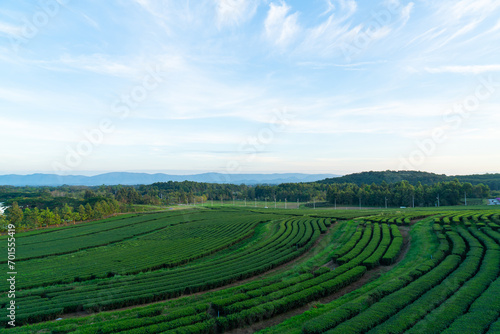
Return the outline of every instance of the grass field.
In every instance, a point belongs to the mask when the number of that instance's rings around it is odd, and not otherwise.
[[[323,209],[264,207],[213,204],[144,214],[125,215],[89,223],[16,234],[16,327],[0,331],[19,333],[218,333],[242,329],[247,332],[280,333],[465,333],[498,333],[500,308],[500,231],[500,211],[485,207],[450,207],[411,209]],[[7,328],[9,299],[5,292],[0,298],[2,324]],[[8,236],[1,236],[0,244],[5,250]],[[8,291],[9,285],[4,280],[1,291]]]

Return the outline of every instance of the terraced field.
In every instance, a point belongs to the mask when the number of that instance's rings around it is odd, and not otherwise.
[[[443,333],[478,333],[498,333],[500,309],[500,241],[498,210],[409,210],[405,212],[385,210],[379,212],[327,210],[252,210],[226,209],[179,211],[117,218],[90,224],[29,234],[19,238],[19,271],[24,273],[16,299],[18,324],[25,326],[4,330],[9,332],[100,333],[218,333],[235,331],[274,333]],[[8,299],[4,294],[0,299],[2,312],[6,311]],[[59,317],[64,320],[47,321]]]

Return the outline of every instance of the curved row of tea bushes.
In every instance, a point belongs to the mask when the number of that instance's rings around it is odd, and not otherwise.
[[[18,315],[23,323],[50,320],[60,314],[74,312],[80,310],[99,311],[119,308],[177,297],[186,293],[194,293],[221,286],[267,271],[302,254],[311,247],[320,234],[319,226],[311,219],[295,220],[280,223],[279,230],[268,239],[264,240],[241,252],[231,253],[227,256],[194,266],[165,271],[157,271],[138,275],[121,277],[100,281],[95,284],[85,284],[61,291],[52,288],[42,289],[33,289],[34,295],[25,295],[17,299],[18,303],[23,303],[23,298],[41,297],[29,302],[26,307],[19,311]],[[40,315],[35,319],[26,318],[32,314]],[[297,249],[297,245],[303,246]]]
[[[332,260],[335,260],[345,255],[351,251],[357,244],[358,242],[361,238],[363,234],[363,228],[358,225],[358,229],[356,231],[352,236],[341,248],[334,252],[332,256]]]
[[[361,238],[356,244],[348,253],[343,256],[339,258],[337,258],[336,262],[341,265],[346,263],[350,261],[359,255],[368,244],[371,240],[373,231],[372,224],[367,224],[363,231],[363,234]]]
[[[420,277],[421,277],[435,268],[442,262],[450,251],[450,245],[446,238],[439,239],[440,245],[433,255],[432,258],[421,264],[416,268],[407,274],[396,279],[391,280],[370,291],[369,295],[356,298],[332,310],[314,318],[306,322],[302,327],[302,333],[309,334],[317,334],[322,333],[354,317],[383,298],[401,289]]]
[[[417,300],[410,304],[378,326],[373,328],[369,333],[371,334],[378,333],[402,333],[413,326],[413,325],[446,300],[454,293],[468,280],[475,275],[480,265],[483,255],[483,248],[472,248],[468,253],[465,259],[456,270],[443,280],[441,283],[430,290]]]
[[[362,264],[370,269],[380,264],[381,259],[385,253],[391,242],[391,237],[388,225],[386,224],[381,224],[381,230],[376,228],[374,230],[374,238],[377,238],[377,233],[379,236],[378,238],[381,238],[380,243],[376,249],[371,256],[364,260]]]

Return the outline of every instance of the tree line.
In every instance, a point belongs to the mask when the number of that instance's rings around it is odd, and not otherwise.
[[[52,210],[48,208],[40,209],[37,207],[31,208],[29,207],[21,208],[16,201],[6,211],[6,215],[0,215],[0,228],[4,231],[7,224],[13,224],[17,228],[22,230],[27,229],[32,229],[63,224],[74,223],[78,221],[98,220],[116,213],[123,211],[123,206],[117,201],[113,199],[96,201],[94,205],[87,203],[85,206],[81,204],[75,209],[66,203],[61,208],[57,207]]]
[[[227,184],[203,183],[189,181],[177,182],[160,182],[149,185],[129,186],[118,185],[93,187],[75,186],[49,187],[0,187],[0,201],[12,207],[7,212],[7,217],[1,216],[0,226],[12,221],[18,226],[33,228],[92,219],[98,219],[114,213],[131,211],[132,205],[170,205],[200,203],[212,200],[217,201],[221,200],[225,201],[234,199],[243,200],[275,201],[328,202],[332,204],[374,206],[379,207],[414,206],[458,205],[463,203],[465,197],[483,199],[490,196],[490,187],[481,183],[475,185],[455,179],[451,181],[423,184],[418,181],[415,185],[405,180],[392,183],[382,182],[369,184],[343,183],[286,183],[278,185],[259,185],[255,186]]]
[[[382,207],[386,205],[391,207],[398,206],[426,206],[449,205],[458,205],[464,203],[466,197],[483,199],[488,197],[490,193],[489,187],[483,184],[472,185],[470,182],[462,183],[458,180],[454,180],[449,182],[439,182],[434,184],[426,185],[419,182],[415,186],[406,181],[402,181],[395,183],[387,183],[384,181],[380,184],[363,185],[359,186],[353,183],[332,184],[328,186],[327,195],[327,200],[331,203],[338,203],[351,205],[355,205],[360,202],[365,206],[375,206]]]

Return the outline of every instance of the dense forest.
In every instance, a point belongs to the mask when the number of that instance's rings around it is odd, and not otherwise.
[[[381,207],[384,206],[427,206],[450,205],[458,205],[465,202],[466,195],[470,198],[487,198],[490,194],[490,190],[488,186],[482,184],[474,185],[470,183],[462,183],[456,179],[449,182],[439,182],[434,184],[426,185],[418,183],[415,187],[407,181],[403,181],[389,184],[384,181],[380,184],[363,185],[359,186],[353,183],[346,183],[329,185],[327,192],[327,200],[331,203],[343,203],[353,205],[360,202],[364,205]]]
[[[473,185],[483,184],[488,186],[491,190],[500,190],[500,174],[488,174],[466,175],[448,176],[444,174],[439,174],[417,171],[394,171],[389,170],[385,171],[371,171],[351,174],[335,178],[329,178],[318,182],[323,184],[342,183],[353,183],[359,186],[369,184],[380,184],[383,182],[390,184],[405,181],[416,187],[419,183],[423,185],[431,185],[440,182],[447,182],[455,180],[455,179],[463,183],[470,183]]]

